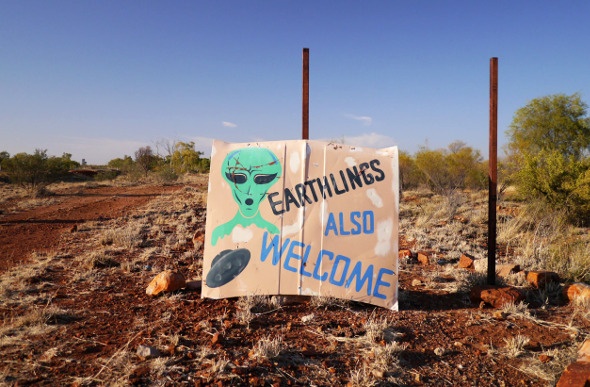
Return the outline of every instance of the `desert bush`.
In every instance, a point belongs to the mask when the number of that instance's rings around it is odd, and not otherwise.
[[[157,167],[156,176],[156,180],[160,183],[168,183],[176,181],[178,179],[178,175],[172,167],[168,164],[163,163]]]
[[[15,183],[27,188],[31,192],[42,190],[46,185],[64,178],[69,170],[80,165],[71,159],[71,154],[64,153],[61,157],[47,156],[47,150],[36,149],[33,154],[19,153],[9,158],[2,160],[2,170],[7,173],[11,182]]]
[[[133,167],[134,163],[133,159],[130,156],[126,155],[122,158],[117,158],[110,160],[107,164],[109,168],[115,169],[123,172],[127,172],[128,171]]]
[[[403,191],[415,189],[419,187],[421,183],[421,179],[420,172],[417,167],[414,158],[406,152],[400,150],[399,155],[399,179],[400,189]]]
[[[485,165],[479,152],[459,140],[450,144],[447,149],[433,150],[424,147],[417,152],[415,156],[415,166],[420,171],[424,183],[436,193],[443,194],[459,189],[470,188],[484,188],[487,181],[485,169]]]
[[[120,170],[112,169],[108,169],[104,170],[101,170],[95,175],[93,179],[98,182],[101,181],[105,181],[109,180],[112,181],[116,179],[121,173],[121,171]]]
[[[174,144],[174,149],[170,159],[170,165],[176,174],[182,174],[190,172],[205,172],[209,171],[209,160],[201,157],[203,153],[195,149],[195,142],[188,142],[188,143],[179,141]]]
[[[508,169],[512,171],[512,179],[523,198],[527,200],[541,198],[548,206],[567,212],[570,223],[588,223],[590,218],[590,160],[588,156],[590,152],[590,120],[587,116],[587,105],[578,94],[568,95],[556,94],[534,99],[516,112],[507,134],[511,138],[508,146],[510,163],[514,166]]]

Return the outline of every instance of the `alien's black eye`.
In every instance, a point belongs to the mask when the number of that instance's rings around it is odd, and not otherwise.
[[[254,182],[257,184],[267,184],[271,182],[276,178],[277,174],[278,173],[273,173],[275,174],[259,174],[254,177]]]
[[[242,184],[246,182],[247,181],[247,177],[245,174],[239,173],[232,173],[226,172],[226,178],[230,181],[236,184]]]

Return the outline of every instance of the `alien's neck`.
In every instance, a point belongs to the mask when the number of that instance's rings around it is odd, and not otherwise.
[[[247,227],[252,224],[257,222],[261,218],[260,211],[257,211],[254,215],[250,216],[248,216],[244,215],[241,211],[238,211],[235,216],[234,219],[235,222],[243,227]]]

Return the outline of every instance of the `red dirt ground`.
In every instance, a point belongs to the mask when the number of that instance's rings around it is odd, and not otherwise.
[[[404,346],[398,356],[399,360],[382,374],[372,375],[374,385],[420,385],[479,386],[553,385],[555,379],[541,377],[541,371],[559,375],[566,365],[558,360],[558,353],[567,351],[589,335],[590,323],[569,305],[531,305],[531,319],[513,315],[498,316],[493,309],[482,309],[470,303],[466,294],[412,284],[415,278],[428,283],[428,273],[439,269],[435,265],[424,267],[411,260],[403,265],[400,274],[400,312],[394,312],[358,303],[337,304],[314,307],[308,299],[289,302],[274,310],[253,311],[255,317],[248,325],[237,320],[238,300],[201,300],[199,290],[185,290],[154,298],[145,295],[145,288],[156,272],[139,269],[126,271],[115,265],[96,268],[93,272],[99,283],[72,282],[73,258],[81,253],[81,240],[88,237],[76,227],[90,221],[107,224],[120,218],[133,216],[150,201],[182,194],[184,186],[143,185],[145,186],[80,188],[73,192],[57,192],[55,204],[18,213],[0,213],[0,273],[28,262],[33,251],[59,250],[61,255],[28,281],[27,293],[47,294],[47,299],[40,298],[34,308],[42,308],[48,304],[70,312],[51,316],[45,323],[56,328],[48,335],[30,334],[22,344],[7,343],[0,347],[0,384],[15,385],[261,385],[305,385],[338,386],[353,385],[353,373],[376,361],[368,349],[354,340],[366,334],[365,322],[370,319],[387,319],[390,329],[395,332],[395,341]],[[201,248],[191,255],[193,247],[191,242],[162,257],[155,257],[152,266],[173,267],[189,278],[195,277],[195,262],[203,258]],[[252,357],[252,350],[262,337],[283,337],[283,351],[274,359]],[[4,326],[27,312],[32,306],[13,300],[0,309]],[[521,356],[513,357],[506,355],[506,340],[518,335],[530,338]],[[157,347],[162,354],[160,363],[140,358],[135,352],[140,343]],[[202,204],[188,203],[186,210],[193,211],[198,220],[189,226],[192,233],[204,226],[206,212]],[[393,339],[383,339],[372,344],[383,347]],[[206,185],[192,185],[191,189],[206,191]],[[122,253],[113,258],[122,262],[128,258]],[[448,280],[442,276],[433,281],[443,283]],[[180,211],[171,211],[166,216],[178,216]],[[5,338],[17,333],[9,330]],[[162,242],[153,240],[151,246]]]

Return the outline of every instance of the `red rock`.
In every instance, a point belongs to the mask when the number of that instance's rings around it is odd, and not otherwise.
[[[590,385],[590,362],[577,361],[569,365],[565,370],[561,376],[556,386],[559,387],[585,387]]]
[[[536,288],[543,289],[547,283],[553,282],[554,283],[559,283],[560,279],[558,274],[554,272],[546,271],[529,271],[526,275],[526,279],[529,284]]]
[[[541,354],[540,356],[539,354],[539,361],[544,364],[550,362],[553,358],[550,356],[545,354]]]
[[[151,295],[156,295],[162,292],[169,292],[178,290],[184,288],[186,285],[186,281],[183,275],[177,272],[171,270],[167,270],[160,273],[151,281],[146,290],[146,294]]]
[[[398,252],[398,257],[401,258],[405,258],[413,256],[411,250],[407,249],[400,249]]]
[[[192,239],[194,247],[197,249],[203,246],[205,238],[205,228],[201,228],[197,230],[196,231]]]
[[[219,342],[220,336],[219,332],[216,332],[213,336],[211,340],[211,344],[214,345]]]
[[[578,361],[585,361],[590,363],[590,339],[587,339],[583,344],[579,351],[578,352]]]
[[[483,302],[496,308],[500,308],[508,303],[516,303],[524,300],[525,299],[524,295],[514,288],[510,287],[499,287],[487,285],[488,286],[476,286],[471,289],[470,294],[470,300],[475,304]]]
[[[521,265],[515,264],[503,264],[505,265],[500,265],[496,266],[496,274],[501,277],[507,277],[511,274],[517,273],[521,271],[520,266]]]
[[[590,386],[590,338],[583,343],[583,344],[578,352],[578,360],[568,366],[561,376],[557,384],[557,387],[572,387],[578,386],[583,387]]]
[[[563,291],[563,295],[571,302],[578,300],[590,300],[590,285],[583,283],[575,283],[564,287]]]
[[[427,265],[430,263],[429,256],[427,253],[423,252],[418,252],[417,257],[419,263],[423,265]]]
[[[474,263],[475,259],[474,257],[468,254],[464,253],[463,253],[460,258],[458,266],[460,268],[471,269],[475,269]]]

